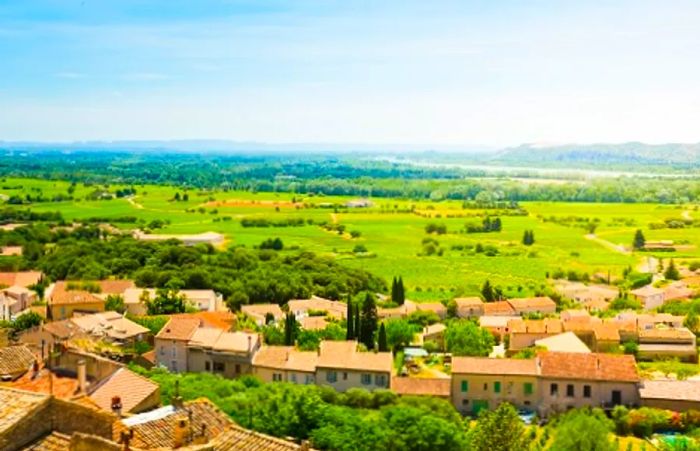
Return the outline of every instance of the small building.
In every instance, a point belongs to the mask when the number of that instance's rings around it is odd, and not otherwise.
[[[532,313],[549,314],[556,313],[556,304],[552,299],[547,296],[539,296],[541,297],[524,298],[510,299],[507,301],[513,308],[516,314],[520,315],[524,315]]]
[[[511,304],[507,301],[497,301],[493,302],[487,302],[483,304],[484,316],[517,316],[517,313]]]
[[[261,340],[259,335],[242,332],[225,332],[220,329],[199,327],[195,330],[186,345],[187,359],[187,371],[194,372],[206,372],[216,374],[229,378],[233,378],[252,373],[252,365],[253,357],[260,347]]]
[[[664,291],[651,285],[646,285],[646,286],[630,291],[630,292],[642,305],[645,310],[652,310],[664,304]]]
[[[700,381],[694,380],[644,380],[640,387],[640,397],[642,406],[660,409],[665,409],[680,412],[691,410],[700,410]]]
[[[82,315],[78,314],[69,320],[86,333],[93,336],[106,339],[111,342],[123,345],[132,345],[137,342],[147,340],[150,330],[128,319],[124,315],[111,311],[107,312]]]
[[[393,358],[391,352],[361,352],[357,350],[357,341],[321,341],[316,372],[316,383],[320,385],[328,385],[339,391],[344,392],[353,387],[362,388],[369,390],[390,388],[391,379],[393,368]]]
[[[417,303],[410,300],[405,300],[404,304],[397,307],[391,308],[378,308],[378,318],[381,320],[396,318],[407,318],[411,314],[417,310]]]
[[[250,318],[259,326],[265,325],[267,316],[271,316],[276,323],[284,317],[284,313],[278,304],[250,304],[241,306],[241,313],[242,313]]]
[[[484,315],[484,302],[480,298],[476,297],[464,297],[454,299],[455,303],[457,307],[457,316],[460,318],[476,318],[480,317]]]
[[[437,323],[424,327],[423,331],[421,335],[423,344],[430,342],[435,343],[441,350],[445,348],[445,336],[446,326],[442,323]]]
[[[535,341],[534,345],[538,348],[543,348],[548,351],[553,352],[587,353],[591,352],[584,342],[579,339],[573,332],[566,332],[564,333],[541,339]]]
[[[593,350],[598,353],[609,352],[613,352],[619,349],[621,340],[620,331],[614,323],[604,322],[594,327],[594,335]]]
[[[184,372],[188,370],[187,348],[187,344],[200,326],[201,322],[198,318],[171,318],[155,337],[155,344],[154,348],[158,365],[166,367],[169,371],[176,372]]]
[[[563,327],[560,319],[547,318],[540,320],[527,320],[519,319],[508,321],[509,339],[509,347],[507,351],[509,355],[515,354],[519,351],[529,347],[534,346],[536,341],[545,338],[557,335],[563,333]]]
[[[316,367],[319,357],[318,353],[314,351],[299,351],[291,346],[262,346],[255,355],[253,359],[253,374],[265,382],[289,382],[299,384],[315,384]]]
[[[693,362],[697,362],[697,354],[696,337],[688,328],[663,328],[643,329],[639,330],[639,342],[637,356],[640,360],[650,360],[676,358],[683,361]]]
[[[345,318],[347,311],[347,304],[343,302],[330,300],[316,296],[310,298],[301,300],[292,300],[288,301],[289,311],[294,314],[297,320],[310,316],[325,316],[336,319],[341,320]]]
[[[427,311],[435,313],[443,321],[447,316],[447,310],[446,306],[439,302],[428,302],[426,303],[416,303],[415,305],[417,311]]]
[[[391,387],[394,392],[400,396],[427,396],[448,399],[450,398],[451,382],[451,378],[423,378],[401,377],[393,377],[391,383]]]
[[[115,398],[119,398],[121,407],[118,414],[134,414],[154,409],[160,406],[160,389],[159,385],[150,380],[135,373],[126,368],[121,368],[107,378],[90,387],[89,398],[100,408],[106,411],[113,412],[112,402]]]
[[[102,298],[80,286],[79,281],[73,286],[72,282],[59,281],[47,289],[48,307],[48,314],[50,319],[55,320],[60,320],[70,318],[76,313],[92,313],[103,312],[105,309],[105,300]]]

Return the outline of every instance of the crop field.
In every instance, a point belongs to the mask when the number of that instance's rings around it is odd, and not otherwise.
[[[700,227],[650,229],[649,224],[671,219],[700,219],[700,213],[695,205],[618,204],[533,202],[519,204],[527,214],[510,216],[514,211],[464,207],[461,201],[420,201],[374,198],[370,207],[344,208],[352,198],[269,193],[189,191],[187,200],[173,201],[176,192],[184,194],[181,189],[162,186],[136,186],[137,195],[107,200],[85,200],[100,187],[77,184],[73,190],[74,200],[55,202],[47,201],[11,207],[42,211],[60,211],[66,219],[137,217],[138,223],[112,222],[115,226],[124,229],[147,227],[154,220],[165,221],[165,226],[152,232],[186,234],[213,231],[226,235],[225,246],[243,245],[252,247],[268,238],[281,237],[287,252],[302,249],[334,257],[346,265],[365,269],[389,280],[394,276],[403,276],[409,298],[420,300],[437,300],[459,295],[475,295],[486,278],[509,294],[529,295],[546,283],[546,274],[558,270],[619,275],[627,266],[638,267],[646,255],[676,259],[681,262],[700,257]],[[3,179],[0,193],[4,196],[51,196],[68,193],[70,183],[25,179]],[[636,229],[642,229],[648,240],[673,240],[680,248],[674,252],[640,253],[631,251],[632,238]],[[480,224],[485,215],[502,218],[502,232],[466,233],[465,224]],[[263,219],[277,223],[290,219],[304,219],[304,225],[279,227],[243,227],[241,219]],[[446,234],[425,233],[428,224],[445,225]],[[524,230],[534,231],[535,243],[531,246],[522,245]],[[111,185],[108,191],[113,192],[122,187]]]

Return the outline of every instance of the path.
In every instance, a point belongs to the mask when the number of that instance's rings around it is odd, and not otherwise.
[[[693,218],[691,214],[690,210],[684,210],[681,214],[681,216],[684,220],[693,221]]]
[[[127,201],[133,206],[138,209],[144,209],[144,206],[141,204],[136,202],[135,199],[138,196],[129,196],[131,197],[127,197]]]
[[[330,216],[333,224],[337,224],[338,223],[337,214],[335,213],[331,213]]]
[[[588,234],[584,236],[587,239],[595,242],[613,251],[626,255],[630,255],[632,253],[627,249],[622,245],[617,245],[609,241],[603,239],[599,237],[594,234]]]

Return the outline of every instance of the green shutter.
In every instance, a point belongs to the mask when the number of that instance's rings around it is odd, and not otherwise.
[[[494,383],[494,392],[496,393],[500,393],[501,391],[501,382],[497,381],[495,382]]]
[[[532,383],[524,383],[524,391],[525,395],[531,395],[533,392],[533,387]]]
[[[466,393],[464,392],[468,392],[468,382],[467,380],[463,380],[461,383],[461,392]]]

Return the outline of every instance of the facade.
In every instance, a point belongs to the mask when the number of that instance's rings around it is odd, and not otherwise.
[[[512,307],[516,314],[521,315],[525,315],[533,313],[548,314],[556,313],[556,303],[551,298],[544,296],[545,297],[522,298],[510,299],[507,301]]]
[[[457,316],[460,318],[476,318],[480,317],[484,315],[484,303],[480,298],[476,297],[466,297],[464,298],[458,298],[454,299],[455,303],[457,307]]]
[[[233,378],[252,373],[252,365],[253,357],[260,347],[261,341],[259,335],[240,332],[227,332],[214,328],[204,328],[200,327],[194,333],[186,344],[187,362],[187,370],[194,372],[206,372],[220,375],[227,378]]]
[[[156,354],[156,361],[158,365],[163,366],[174,372],[185,372],[188,368],[187,344],[201,324],[200,320],[195,318],[171,318],[156,336],[154,349]]]
[[[317,352],[298,351],[293,347],[289,346],[263,346],[258,351],[253,360],[253,374],[265,382],[288,382],[300,384],[316,384],[315,374],[319,356]]]
[[[350,388],[357,387],[369,390],[390,388],[391,378],[393,367],[393,358],[391,352],[357,352],[357,341],[322,341],[320,347],[316,370],[316,384],[321,385],[328,385],[343,393]]]
[[[661,306],[664,302],[664,291],[650,285],[648,285],[630,292],[642,305],[645,310],[651,310]]]

